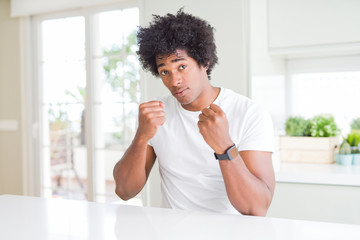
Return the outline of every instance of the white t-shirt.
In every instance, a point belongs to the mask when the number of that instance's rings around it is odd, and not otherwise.
[[[163,207],[191,210],[200,210],[227,213],[239,213],[231,204],[227,196],[223,179],[219,164],[214,155],[214,151],[205,141],[199,131],[197,124],[200,111],[189,111],[184,109],[181,105],[172,95],[161,99],[165,106],[166,122],[158,128],[156,135],[151,139],[149,143],[153,148],[157,156],[161,178],[162,204]],[[226,114],[229,124],[229,130],[230,136],[239,151],[248,150],[268,151],[273,153],[274,138],[272,121],[270,115],[251,100],[228,89],[222,88],[214,104],[218,104]]]

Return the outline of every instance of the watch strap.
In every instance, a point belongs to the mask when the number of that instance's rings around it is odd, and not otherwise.
[[[224,154],[220,154],[214,153],[215,158],[218,160],[231,160],[235,158],[237,156],[238,152],[237,148],[236,147],[234,143],[232,146],[228,148]]]

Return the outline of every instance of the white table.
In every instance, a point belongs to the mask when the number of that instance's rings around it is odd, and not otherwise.
[[[157,240],[161,239],[172,240],[179,239],[183,240],[196,239],[217,240],[246,239],[282,239],[286,240],[299,239],[360,239],[360,225],[349,225],[295,220],[219,214],[156,208],[150,208],[111,204],[95,203],[71,200],[49,199],[8,195],[0,195],[0,239],[8,240],[19,239],[33,240],[74,239],[78,240],[85,239],[108,240],[106,239]]]

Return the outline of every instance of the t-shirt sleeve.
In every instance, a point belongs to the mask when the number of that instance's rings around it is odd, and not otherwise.
[[[153,139],[150,139],[150,141],[148,143],[149,146],[153,147]]]
[[[274,152],[274,129],[272,120],[270,114],[264,109],[258,105],[254,105],[249,108],[246,114],[244,124],[243,133],[239,143],[237,145],[239,151],[250,150],[263,151]]]

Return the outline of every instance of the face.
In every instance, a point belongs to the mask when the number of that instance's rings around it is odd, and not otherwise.
[[[203,106],[202,106],[207,100],[207,91],[211,88],[206,71],[208,69],[204,66],[199,66],[197,62],[192,58],[188,56],[186,50],[177,50],[176,53],[163,56],[157,56],[156,61],[158,72],[164,84],[172,94],[182,105],[186,110],[201,110]]]

